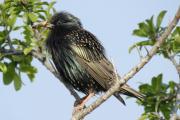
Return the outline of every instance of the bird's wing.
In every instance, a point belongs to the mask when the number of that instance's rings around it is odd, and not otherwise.
[[[104,48],[103,47],[99,42],[95,36],[89,32],[85,31],[82,31],[78,32],[78,31],[73,34],[76,34],[71,36],[73,37],[68,40],[74,40],[73,44],[71,44],[71,48],[74,53],[76,54],[76,59],[92,77],[104,88],[107,89],[109,89],[114,82],[116,76],[114,70],[114,68],[112,64],[105,56]],[[124,104],[126,104],[125,103],[119,94],[120,93],[130,96],[135,97],[141,100],[142,98],[143,100],[144,95],[136,91],[130,87],[126,84],[124,84],[121,88],[119,92],[115,93],[114,96]],[[118,75],[118,79],[120,78]]]
[[[105,56],[104,49],[95,36],[89,32],[84,30],[80,31],[77,31],[68,35],[69,39],[73,40],[73,41],[70,47],[71,47],[72,51],[76,54],[76,57],[78,61],[91,76],[100,84],[103,88],[108,89],[113,82],[113,81],[115,77],[114,73],[113,66],[107,59]],[[77,36],[72,38],[71,37],[71,36]]]

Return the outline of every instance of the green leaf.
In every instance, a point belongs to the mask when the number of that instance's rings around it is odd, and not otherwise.
[[[144,35],[145,33],[147,37],[149,32],[149,26],[144,22],[142,22],[138,24],[139,28],[144,31]]]
[[[15,72],[13,79],[14,79],[14,86],[16,91],[20,90],[20,89],[22,85],[21,79],[19,75]]]
[[[42,14],[38,13],[38,17],[43,20],[45,21],[46,19],[46,17]]]
[[[6,35],[7,34],[3,31],[0,31],[0,44],[4,43],[5,39],[4,39]]]
[[[53,7],[56,2],[57,1],[52,0],[54,1],[50,2],[46,11],[46,15],[48,19],[49,18],[51,17],[51,11],[49,10],[54,10]]]
[[[40,6],[44,5],[48,5],[47,6],[49,5],[48,2],[38,2],[33,5],[42,5]]]
[[[174,93],[175,92],[175,88],[176,84],[174,81],[170,81],[169,83],[170,93]]]
[[[180,35],[180,26],[177,26],[173,33],[172,32],[172,36]]]
[[[141,37],[147,37],[147,35],[145,31],[141,29],[136,29],[133,31],[133,35]]]
[[[36,22],[38,18],[38,16],[37,16],[33,13],[28,13],[28,15],[29,19],[33,22]]]
[[[141,41],[134,44],[130,47],[128,51],[129,51],[129,53],[136,47],[149,46],[155,45],[154,44],[154,42],[149,40],[145,40],[147,41]]]
[[[17,16],[15,15],[10,15],[12,16],[8,19],[7,20],[8,25],[12,27],[15,23],[17,18]]]
[[[137,120],[147,120],[148,119],[148,115],[146,114],[145,114],[141,115],[141,117]]]
[[[4,73],[6,73],[7,72],[7,68],[5,64],[0,62],[0,70]]]
[[[176,37],[175,38],[175,42],[176,44],[180,45],[180,34]]]
[[[164,116],[167,120],[169,120],[170,116],[170,111],[172,108],[167,104],[163,104],[165,105],[161,106],[161,108],[160,108]],[[170,109],[169,110],[169,108],[170,108]]]
[[[40,9],[40,10],[33,11],[36,13],[41,13],[39,12],[46,13],[46,10],[44,10]]]
[[[149,31],[148,35],[150,39],[154,40],[156,36],[156,29],[153,22],[153,15],[151,18],[146,20],[147,23],[149,27]]]
[[[149,25],[149,30],[150,28],[153,32],[154,26],[153,20],[154,16],[153,15],[150,19],[146,19],[147,24]]]
[[[23,51],[25,55],[29,54],[32,50],[32,47],[28,47],[23,50]]]
[[[32,73],[36,73],[37,71],[38,70],[34,67],[30,65],[22,63],[21,65],[20,63],[20,70],[23,72],[25,72],[29,74]]]
[[[160,93],[162,82],[162,74],[160,74],[156,77],[153,77],[152,80],[152,89],[154,92],[155,93]]]
[[[10,75],[13,75],[12,72],[5,72],[7,73],[3,73],[3,82],[5,85],[9,85],[13,80],[13,77]]]
[[[173,81],[169,81],[169,86],[170,88],[174,88],[176,85],[177,84]]]
[[[151,112],[155,111],[154,107],[155,108],[153,104],[149,104],[151,105],[147,105],[145,108],[145,112],[148,112],[146,113]],[[149,102],[151,101],[146,101]]]
[[[159,29],[161,25],[163,19],[167,11],[161,11],[157,18],[156,27]]]
[[[163,83],[161,85],[161,91],[162,95],[166,94],[167,90],[169,86],[167,84]]]
[[[180,51],[180,35],[176,35],[174,40],[172,48],[175,53],[179,53]]]
[[[16,62],[20,62],[24,60],[24,56],[22,55],[17,55],[19,56],[15,55],[12,55],[12,59]]]
[[[35,74],[27,74],[27,75],[31,82],[33,82],[34,78],[35,78]]]
[[[14,31],[18,30],[23,26],[17,26],[13,28]]]
[[[54,8],[53,7],[56,3],[56,1],[54,0],[53,1],[49,3],[48,9]]]
[[[33,41],[31,41],[33,37],[33,31],[31,27],[32,26],[27,25],[22,28],[24,28],[23,35],[24,33],[24,38],[27,45],[28,45]]]
[[[21,72],[25,72],[30,80],[33,81],[35,77],[35,73],[37,73],[37,69],[34,67],[30,65],[23,63],[22,64],[21,62],[20,67]]]
[[[3,82],[5,85],[9,85],[13,80],[13,78],[15,70],[15,64],[14,63],[11,63],[6,65],[7,67],[7,72],[3,73]]]
[[[143,92],[141,93],[147,94],[151,92],[152,90],[151,91],[151,86],[148,84],[143,84],[139,86],[140,92]]]

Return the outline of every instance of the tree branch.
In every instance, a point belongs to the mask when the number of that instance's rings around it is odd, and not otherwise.
[[[8,49],[0,49],[0,53],[4,55],[4,56],[11,55],[22,55],[23,53],[24,52],[20,50]]]
[[[179,65],[175,59],[175,55],[170,55],[172,54],[168,53],[169,59],[173,64],[177,71],[179,79],[180,79],[180,63]],[[180,81],[179,82],[180,84]]]
[[[177,90],[176,101],[174,106],[172,110],[172,112],[171,115],[172,113],[171,120],[176,120],[177,118],[177,113],[180,103],[180,63],[179,65],[175,59],[175,55],[170,55],[172,54],[168,53],[169,59],[173,64],[177,71],[179,79],[179,83],[177,83]]]
[[[163,34],[158,38],[156,43],[155,44],[149,52],[149,54],[141,59],[141,62],[138,64],[133,68],[126,74],[122,77],[120,81],[117,81],[115,85],[114,85],[102,96],[96,100],[96,101],[86,108],[78,112],[72,116],[72,120],[79,120],[91,112],[105,101],[118,90],[120,86],[124,84],[131,78],[140,70],[144,67],[145,63],[146,65],[156,53],[165,40],[169,35],[177,24],[180,18],[180,6],[174,18],[168,26]]]

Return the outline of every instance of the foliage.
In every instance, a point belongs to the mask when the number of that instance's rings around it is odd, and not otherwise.
[[[176,96],[177,87],[176,87],[178,83],[173,82],[172,80],[167,84],[163,83],[162,80],[162,74],[161,74],[156,77],[152,78],[151,84],[146,83],[139,86],[140,92],[141,92],[146,95],[145,100],[141,102],[139,100],[138,102],[140,105],[144,107],[144,112],[141,117],[140,120],[151,120],[164,119],[169,120],[170,118],[170,113],[171,113],[174,106],[175,106],[176,100],[175,98]],[[156,23],[154,23],[154,16],[153,16],[149,19],[147,19],[143,22],[138,23],[138,28],[133,31],[133,35],[144,38],[147,40],[140,41],[134,44],[129,48],[129,52],[130,52],[135,48],[136,48],[140,51],[137,52],[143,52],[141,48],[145,48],[148,55],[148,49],[145,47],[151,47],[155,44],[158,39],[162,34],[166,28],[161,26],[164,17],[166,13],[166,11],[161,11],[163,12],[160,12],[156,20]],[[172,61],[172,58],[176,63],[176,58],[180,57],[179,56],[180,50],[180,28],[178,25],[175,29],[165,41],[162,46],[158,49],[157,55],[162,55],[163,57]]]
[[[156,20],[156,25],[153,21],[154,19],[153,15],[150,19],[145,20],[145,22],[142,22],[138,24],[138,29],[136,29],[133,31],[133,35],[140,37],[146,38],[146,40],[138,42],[133,45],[129,48],[129,52],[131,52],[135,47],[139,47],[140,49],[147,46],[153,46],[158,38],[164,31],[166,27],[161,27],[162,22],[164,17],[166,13],[166,11],[161,11]],[[180,27],[176,27],[176,28],[172,34],[170,36],[165,42],[161,48],[159,48],[158,53],[166,58],[170,57],[167,55],[170,53],[178,54],[180,51]]]
[[[172,81],[171,81],[167,84],[163,83],[163,76],[164,75],[160,74],[156,77],[153,77],[151,81],[151,84],[143,84],[139,86],[140,92],[146,95],[145,100],[141,102],[139,101],[138,103],[144,107],[144,111],[143,115],[142,115],[140,120],[144,120],[148,118],[150,119],[148,120],[154,120],[157,118],[161,119],[161,113],[164,117],[162,118],[167,118],[165,119],[169,120],[171,111],[175,103],[176,93],[177,88],[175,83]]]
[[[5,85],[10,85],[8,84],[14,83],[14,86],[16,90],[20,89],[22,85],[21,73],[25,73],[32,82],[35,77],[35,73],[37,73],[37,68],[32,65],[32,62],[33,58],[31,54],[31,51],[35,49],[40,49],[43,43],[43,41],[48,31],[41,28],[36,29],[41,33],[41,36],[36,34],[35,30],[31,26],[36,22],[48,20],[51,16],[52,12],[55,11],[53,7],[53,6],[55,2],[43,2],[40,0],[5,0],[5,2],[0,4],[0,72],[2,72],[3,76],[3,81]],[[23,51],[23,52],[17,55],[11,55],[15,51]],[[16,38],[16,34],[20,34],[20,37]]]
[[[138,42],[133,45],[129,48],[129,52],[137,46],[141,47],[146,46],[153,46],[155,44],[156,40],[161,34],[164,30],[166,28],[161,27],[161,24],[164,17],[166,13],[166,11],[162,11],[158,16],[156,22],[157,20],[156,26],[153,21],[154,20],[154,16],[153,15],[150,19],[146,19],[145,22],[140,22],[138,25],[139,28],[134,30],[133,33],[133,35],[140,37],[148,38],[146,39],[148,40]]]

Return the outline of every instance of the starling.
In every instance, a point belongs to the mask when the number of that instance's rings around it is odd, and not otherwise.
[[[52,59],[57,70],[62,77],[63,81],[68,84],[72,86],[74,89],[83,93],[86,95],[81,101],[86,101],[90,98],[95,94],[99,94],[98,93],[107,91],[115,82],[116,77],[112,63],[108,59],[105,54],[105,49],[97,38],[91,33],[83,28],[81,22],[78,18],[71,14],[67,12],[59,12],[52,16],[49,26],[51,28],[48,36],[46,40],[46,44],[48,52],[52,55]],[[140,99],[144,96],[130,87],[126,83],[119,89],[120,90],[113,95],[124,104],[126,103],[124,101],[119,94],[123,94]],[[85,102],[80,102],[83,103]]]

